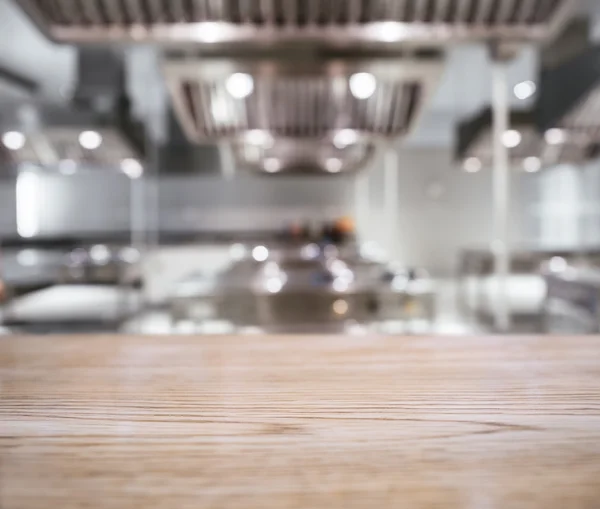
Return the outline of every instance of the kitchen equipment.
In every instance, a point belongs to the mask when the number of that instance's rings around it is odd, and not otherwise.
[[[163,44],[194,43],[208,45],[271,45],[284,43],[323,44],[332,46],[365,45],[391,46],[401,44],[432,46],[471,40],[539,41],[554,33],[569,13],[575,2],[570,0],[259,0],[16,0],[19,4],[49,37],[62,42],[149,42]]]
[[[225,320],[238,327],[257,326],[270,331],[291,330],[295,327],[301,327],[305,330],[333,330],[351,321],[363,324],[415,320],[432,321],[434,312],[434,295],[432,282],[427,278],[411,272],[393,270],[385,264],[362,257],[355,251],[350,255],[345,255],[332,245],[323,246],[307,245],[281,250],[256,245],[249,256],[235,262],[225,271],[212,279],[199,275],[190,277],[180,283],[171,299],[171,313],[174,321],[189,320],[200,322],[211,320]]]

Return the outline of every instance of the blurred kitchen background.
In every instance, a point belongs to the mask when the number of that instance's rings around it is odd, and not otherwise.
[[[485,332],[598,333],[600,321],[600,2],[588,0],[0,0],[0,271],[2,333],[124,332],[152,334],[302,332],[475,334]]]

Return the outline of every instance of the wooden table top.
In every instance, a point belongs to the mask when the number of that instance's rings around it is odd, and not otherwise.
[[[522,508],[600,508],[600,338],[510,337],[506,338],[314,337],[80,337],[0,338],[0,505],[1,509],[50,508],[259,508],[450,508],[489,509]]]

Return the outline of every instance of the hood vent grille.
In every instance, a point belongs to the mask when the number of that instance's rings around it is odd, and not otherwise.
[[[266,131],[271,137],[322,140],[330,138],[331,143],[340,130],[351,130],[359,137],[391,138],[407,134],[412,129],[424,103],[429,95],[439,72],[439,65],[425,64],[414,61],[391,61],[384,64],[369,64],[368,70],[376,80],[376,88],[369,97],[361,99],[354,96],[350,89],[349,81],[354,72],[363,68],[335,62],[325,66],[325,71],[314,72],[297,69],[293,72],[274,61],[255,65],[247,74],[253,82],[253,92],[242,98],[232,96],[228,88],[228,78],[233,74],[215,70],[218,65],[204,64],[199,62],[166,62],[165,73],[176,111],[184,130],[191,141],[198,143],[242,138],[255,131]]]
[[[242,131],[265,130],[276,136],[304,138],[318,138],[332,134],[337,130],[347,128],[362,132],[388,137],[405,134],[412,124],[422,93],[421,84],[414,82],[381,84],[378,92],[370,98],[360,102],[347,95],[337,102],[332,88],[326,79],[282,79],[275,82],[257,82],[257,94],[245,99],[229,99],[219,83],[202,83],[191,81],[183,81],[175,94],[180,96],[180,112],[192,139],[198,141],[234,137]]]
[[[572,0],[17,0],[25,10],[56,39],[73,42],[106,39],[154,40],[161,42],[233,42],[263,36],[270,41],[275,37],[286,39],[321,39],[335,43],[367,40],[383,42],[417,41],[427,44],[455,39],[484,38],[519,39],[538,39],[547,36],[547,29],[553,29],[567,12]]]

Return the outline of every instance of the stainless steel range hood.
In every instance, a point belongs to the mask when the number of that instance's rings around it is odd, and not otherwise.
[[[137,41],[166,44],[193,43],[217,44],[244,43],[271,44],[277,42],[310,42],[341,46],[365,43],[390,45],[406,43],[429,46],[446,44],[450,41],[482,40],[536,41],[550,36],[568,15],[574,0],[15,0],[50,37],[61,42]]]
[[[544,70],[541,77],[539,117],[539,126],[543,132],[557,127],[572,136],[586,137],[590,143],[600,144],[600,46],[594,46],[586,49],[570,60],[554,68]]]
[[[66,104],[51,104],[37,101],[12,104],[10,108],[4,108],[0,124],[3,132],[0,153],[3,160],[17,165],[23,163],[55,168],[65,173],[72,173],[83,164],[86,168],[117,167],[124,161],[138,170],[144,150],[144,127],[132,117],[125,87],[125,71],[122,56],[108,49],[85,48],[79,50],[78,82],[72,100]]]
[[[303,140],[284,138],[274,139],[272,146],[268,148],[261,147],[247,143],[233,143],[233,152],[235,160],[238,166],[269,175],[281,175],[315,173],[337,175],[344,175],[355,172],[364,168],[370,163],[376,152],[376,146],[369,142],[360,142],[341,149],[329,142],[318,143],[312,140]]]
[[[503,141],[509,151],[510,163],[515,169],[519,169],[529,172],[536,172],[544,167],[562,163],[580,163],[584,162],[592,157],[592,150],[586,137],[573,133],[551,132],[544,135],[538,131],[536,111],[531,112],[512,112],[510,119],[510,130],[506,132]],[[474,117],[459,124],[457,132],[457,138],[456,159],[464,170],[468,172],[476,172],[487,166],[491,166],[493,155],[492,122],[492,113],[489,108]]]
[[[355,144],[362,140],[395,138],[411,131],[441,72],[441,60],[437,57],[429,59],[331,60],[317,63],[313,61],[247,60],[202,59],[181,57],[166,59],[164,71],[175,109],[185,133],[192,142],[201,143],[227,140],[237,143],[248,143],[268,149],[276,139],[314,140],[329,143],[341,148]],[[367,81],[365,90],[353,93],[351,81],[356,76]]]

